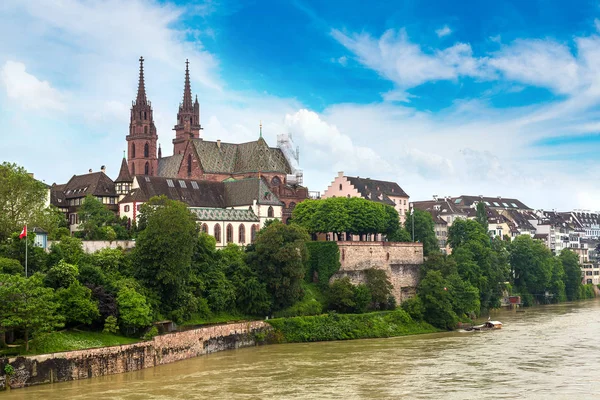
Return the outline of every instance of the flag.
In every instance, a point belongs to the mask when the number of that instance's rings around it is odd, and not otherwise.
[[[24,226],[24,227],[20,235],[19,234],[19,239],[21,239],[27,236],[27,226]]]

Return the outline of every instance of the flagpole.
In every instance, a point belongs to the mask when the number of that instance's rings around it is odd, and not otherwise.
[[[27,265],[28,259],[27,261],[28,245],[28,238],[27,225],[25,225],[25,235],[26,242],[25,261],[25,273],[26,279],[28,276],[28,269]]]

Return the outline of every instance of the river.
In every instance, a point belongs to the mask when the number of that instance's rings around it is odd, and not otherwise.
[[[382,339],[262,346],[223,352],[131,373],[13,390],[0,394],[1,399],[95,399],[346,399],[518,399],[575,399],[600,398],[600,336],[600,300],[553,305],[528,309],[521,313],[502,311],[492,314],[492,318],[503,321],[504,327],[500,331],[469,333],[453,332]]]

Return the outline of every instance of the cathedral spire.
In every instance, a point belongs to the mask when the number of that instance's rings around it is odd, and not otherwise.
[[[190,82],[189,73],[189,62],[186,58],[185,84],[184,87],[183,105],[183,109],[191,109],[192,107],[192,98]]]
[[[138,90],[137,94],[136,103],[138,105],[143,105],[147,104],[147,100],[146,95],[144,78],[143,63],[144,59],[141,56],[139,60],[140,62],[140,70],[139,75]]]

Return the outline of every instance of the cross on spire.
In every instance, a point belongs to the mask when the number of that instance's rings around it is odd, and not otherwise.
[[[147,104],[147,100],[146,96],[145,87],[144,77],[143,64],[144,58],[140,56],[139,62],[140,60],[140,69],[139,76],[138,91],[136,100],[136,104],[140,105],[145,104]]]

